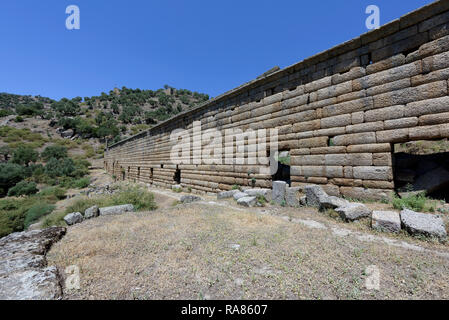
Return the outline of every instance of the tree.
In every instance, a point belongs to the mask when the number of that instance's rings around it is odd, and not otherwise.
[[[68,156],[66,147],[57,145],[53,145],[45,148],[46,149],[42,152],[41,157],[46,161],[50,160],[51,158],[62,159],[67,157]]]
[[[9,189],[25,178],[26,175],[23,167],[17,164],[11,163],[0,164],[0,194],[5,195],[8,193]]]
[[[36,162],[39,156],[38,152],[29,147],[24,146],[20,146],[13,151],[12,163],[18,164],[20,165],[24,165],[28,167],[30,162]]]
[[[69,158],[66,158],[59,160],[55,158],[51,158],[46,164],[44,168],[45,173],[51,178],[67,176],[73,176],[74,173],[76,168],[73,159]]]
[[[35,182],[32,182],[22,181],[18,183],[13,187],[8,190],[8,196],[13,196],[30,195],[35,194],[39,191]]]

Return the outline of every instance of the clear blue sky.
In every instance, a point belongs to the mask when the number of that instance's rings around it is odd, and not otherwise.
[[[119,0],[1,0],[0,7],[0,92],[48,96],[52,98],[99,95],[102,91],[107,92],[116,86],[146,89],[157,89],[166,84],[179,88],[184,88],[216,96],[256,77],[276,65],[282,68],[357,36],[367,31],[365,25],[365,8],[371,4],[380,6],[382,25],[410,11],[432,2],[431,0],[324,0],[320,1],[282,0],[273,1],[259,0]],[[66,7],[72,4],[78,5],[81,12],[81,29],[69,31],[65,27]]]

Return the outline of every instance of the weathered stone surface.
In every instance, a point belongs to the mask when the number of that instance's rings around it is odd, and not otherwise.
[[[217,200],[224,199],[232,198],[235,194],[240,192],[240,190],[229,190],[231,191],[227,191],[221,192],[217,194]]]
[[[323,198],[321,202],[320,203],[320,210],[331,209],[335,209],[335,208],[347,206],[349,203],[350,202],[346,200],[335,196],[328,196],[324,198]]]
[[[398,233],[401,229],[401,222],[399,213],[392,211],[373,211],[372,216],[372,220],[371,224],[372,228],[381,231],[387,232]]]
[[[393,176],[391,167],[369,166],[358,166],[353,168],[353,172],[354,178],[358,179],[375,180],[386,180],[388,181],[393,179]]]
[[[108,215],[113,215],[122,214],[128,212],[134,212],[135,210],[133,205],[131,204],[127,204],[123,205],[113,206],[101,208],[99,209],[99,213],[101,216]]]
[[[328,196],[326,193],[320,186],[316,185],[309,185],[304,187],[304,192],[306,196],[307,201],[307,205],[310,206],[320,208],[322,203],[328,200]]]
[[[63,131],[60,133],[61,137],[66,138],[71,138],[74,134],[74,130],[70,129],[69,129],[65,131]]]
[[[192,195],[185,195],[181,197],[180,200],[181,203],[189,203],[201,201],[202,199],[201,197]]]
[[[236,200],[236,201],[241,198],[249,196],[247,193],[239,191],[240,192],[235,193],[233,196],[234,200]]]
[[[0,239],[0,300],[22,300],[26,299],[41,300],[60,299],[62,296],[62,292],[59,282],[60,278],[56,267],[47,267],[47,263],[45,255],[52,245],[60,239],[66,233],[66,229],[61,227],[54,227],[41,230],[36,230],[11,234]]]
[[[403,228],[407,230],[410,234],[415,235],[422,235],[432,237],[445,238],[447,235],[445,227],[443,220],[439,216],[431,214],[419,213],[411,210],[405,209],[400,212],[400,217]]]
[[[249,207],[253,207],[257,202],[257,198],[254,196],[248,196],[240,198],[237,201],[238,204],[242,206]]]
[[[341,218],[347,221],[353,221],[357,220],[361,218],[368,217],[371,215],[371,210],[370,210],[364,205],[360,203],[349,203],[342,207],[339,207],[335,209],[336,212],[340,214]]]
[[[283,181],[274,181],[272,185],[272,201],[277,204],[281,204],[285,201],[285,197],[286,193],[287,183]]]
[[[99,216],[99,210],[98,206],[95,205],[95,206],[89,208],[85,210],[84,217],[84,219],[88,219],[93,218]]]
[[[257,189],[246,189],[244,192],[250,196],[255,196],[253,197],[262,196],[269,202],[272,200],[272,190],[265,188],[261,188]]]
[[[69,226],[72,225],[82,222],[84,220],[83,215],[79,212],[75,212],[69,214],[64,217],[64,220]]]
[[[297,207],[300,205],[300,201],[299,199],[301,187],[288,187],[287,185],[285,198],[286,202],[286,205],[289,207]]]

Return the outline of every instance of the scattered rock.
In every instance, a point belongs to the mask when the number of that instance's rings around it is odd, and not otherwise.
[[[338,213],[339,213],[342,218],[346,221],[354,221],[361,218],[370,216],[371,214],[371,210],[370,210],[364,205],[360,203],[349,203],[343,207],[339,207],[334,210]]]
[[[231,191],[226,191],[218,193],[217,196],[217,200],[231,198],[235,195],[234,194],[241,192],[238,190],[229,190]]]
[[[58,227],[53,227],[42,230],[36,230],[14,233],[0,239],[0,300],[21,300],[26,299],[39,300],[62,299],[62,291],[59,282],[60,278],[56,267],[47,267],[47,263],[45,255],[53,244],[59,240],[66,232],[66,228]]]
[[[64,220],[69,226],[72,225],[79,223],[83,221],[83,215],[79,212],[74,212],[69,214],[64,217]]]
[[[300,204],[300,200],[299,198],[301,187],[287,187],[286,190],[285,201],[286,199],[286,205],[290,207],[298,207]]]
[[[71,138],[74,134],[74,130],[70,129],[69,129],[65,131],[61,131],[60,133],[61,137],[66,138]]]
[[[253,207],[257,202],[257,198],[253,196],[248,196],[240,198],[237,201],[238,204],[242,206],[249,207]]]
[[[247,193],[241,192],[240,191],[236,193],[233,196],[234,200],[237,200],[244,197],[248,197],[249,195]]]
[[[285,197],[287,185],[287,183],[283,181],[274,181],[272,184],[272,201],[277,204],[281,204],[285,202]]]
[[[191,195],[185,195],[181,197],[180,202],[183,203],[190,203],[200,201],[203,199],[197,196]]]
[[[173,191],[178,192],[182,191],[182,186],[178,184],[177,185],[173,185],[172,188]]]
[[[348,205],[349,203],[350,202],[346,200],[335,196],[328,196],[323,199],[322,200],[321,198],[322,202],[320,202],[320,210],[333,209],[340,207],[344,207]]]
[[[272,190],[263,188],[256,188],[254,189],[248,189],[244,190],[244,193],[248,194],[247,195],[256,197],[259,196],[263,196],[269,203],[272,199]]]
[[[437,215],[421,213],[415,212],[409,209],[405,209],[400,212],[400,217],[403,228],[407,230],[410,234],[415,235],[422,235],[432,237],[445,238],[447,234],[443,220]]]
[[[99,213],[101,216],[106,215],[111,215],[122,214],[126,212],[134,212],[135,210],[133,205],[131,204],[127,204],[123,205],[113,206],[101,208],[99,209]]]
[[[84,217],[84,219],[88,219],[98,217],[99,215],[99,210],[98,206],[95,205],[95,206],[89,208],[85,210]]]
[[[373,211],[372,216],[372,220],[371,224],[372,228],[381,231],[387,232],[398,233],[401,229],[401,222],[400,218],[399,213],[392,211]]]
[[[231,248],[237,251],[240,249],[240,245],[238,244],[233,244],[232,243]]]
[[[328,200],[328,196],[329,197],[326,193],[320,186],[316,185],[308,185],[304,187],[304,191],[306,196],[307,205],[310,206],[320,208],[322,203]]]

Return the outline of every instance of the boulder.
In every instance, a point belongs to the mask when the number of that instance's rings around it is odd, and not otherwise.
[[[221,192],[217,194],[217,200],[224,199],[232,198],[235,194],[240,192],[240,190],[229,190],[231,191],[227,191]]]
[[[64,220],[69,226],[72,225],[79,223],[83,221],[83,215],[79,212],[74,212],[69,214],[64,217]]]
[[[99,210],[99,215],[103,216],[106,215],[113,215],[122,214],[126,212],[134,212],[135,210],[133,205],[131,204],[127,204],[123,205],[113,206],[101,208]]]
[[[446,238],[447,234],[443,220],[438,215],[421,213],[412,211],[413,210],[405,209],[401,211],[400,216],[402,227],[407,230],[410,234],[415,235],[422,235],[430,237]]]
[[[371,215],[371,210],[370,210],[364,205],[360,203],[349,203],[345,205],[346,206],[336,208],[335,210],[341,217],[343,219],[346,221],[354,221],[364,217],[367,217]]]
[[[98,206],[95,205],[95,206],[89,208],[85,210],[84,217],[84,219],[88,219],[98,217],[99,213],[99,209]]]
[[[381,231],[385,232],[398,233],[401,229],[401,222],[399,213],[392,211],[373,211],[371,224],[372,228]]]
[[[333,209],[340,207],[344,207],[348,205],[349,203],[350,202],[346,200],[335,196],[329,196],[319,199],[321,200],[320,205],[320,210]]]
[[[47,267],[46,254],[53,244],[63,237],[66,232],[66,228],[58,227],[52,227],[47,229],[13,233],[0,239],[0,300],[41,300],[62,299],[62,292],[60,284],[60,276],[56,267]]]
[[[66,138],[71,138],[74,134],[74,130],[70,129],[69,129],[65,131],[61,131],[60,133],[61,137]]]
[[[308,185],[304,187],[304,192],[306,196],[307,205],[310,206],[320,208],[322,202],[327,201],[328,196],[320,186],[316,185]]]
[[[285,202],[285,197],[286,193],[287,183],[283,181],[274,181],[272,184],[272,201],[277,204],[281,204]]]
[[[200,201],[203,199],[197,196],[191,195],[185,195],[181,197],[180,202],[183,203],[190,203]]]
[[[254,196],[248,196],[240,198],[237,201],[238,204],[242,206],[249,207],[253,207],[257,202],[257,198]]]
[[[255,196],[253,197],[262,196],[268,201],[271,201],[272,199],[272,191],[269,189],[259,188],[255,188],[257,189],[248,189],[244,190],[244,193],[248,194],[250,196]]]
[[[236,193],[233,196],[234,200],[236,200],[236,201],[241,198],[249,196],[247,193],[241,192],[240,191]]]
[[[300,195],[299,191],[302,189],[299,187],[287,187],[286,190],[285,201],[286,199],[286,205],[289,207],[298,207],[300,204],[299,195]]]

